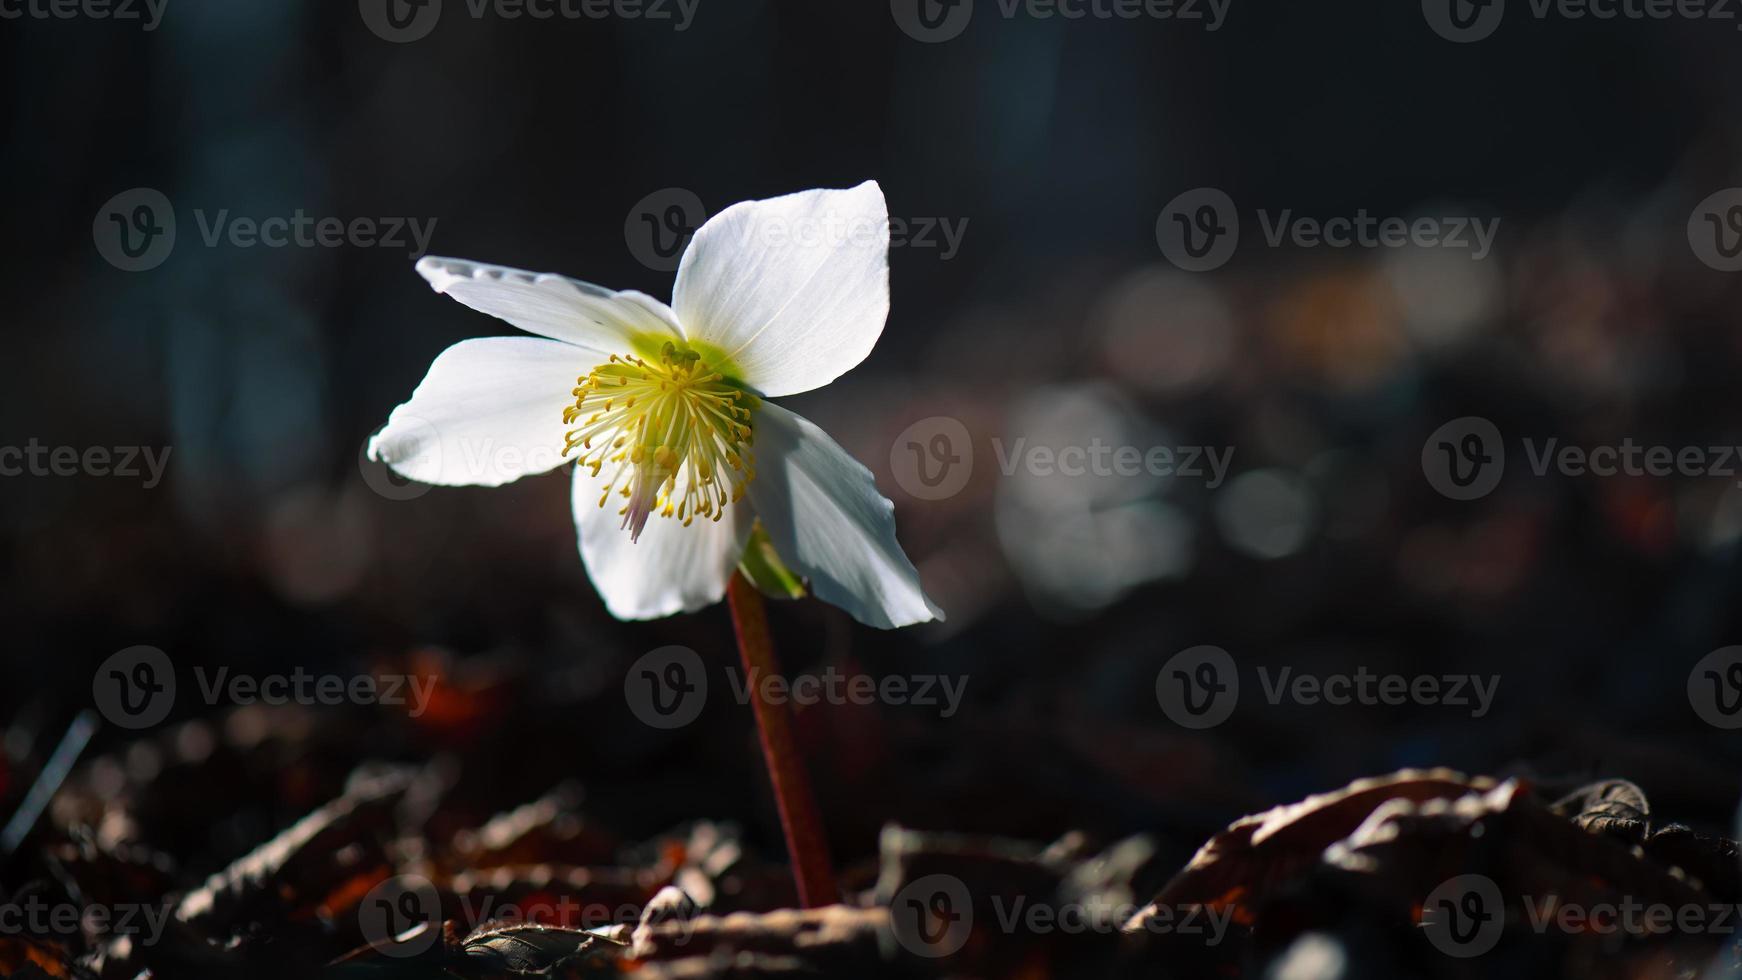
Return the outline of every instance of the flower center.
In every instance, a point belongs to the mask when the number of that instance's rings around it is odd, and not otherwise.
[[[614,492],[626,499],[619,513],[635,541],[652,514],[680,520],[687,528],[698,516],[719,521],[727,504],[738,500],[754,475],[751,416],[759,400],[704,363],[700,354],[666,341],[655,364],[633,355],[616,356],[576,381],[574,405],[564,409],[564,423],[575,427],[566,433],[565,456],[575,451],[579,465],[589,467],[595,477],[610,469],[598,505],[603,508]]]

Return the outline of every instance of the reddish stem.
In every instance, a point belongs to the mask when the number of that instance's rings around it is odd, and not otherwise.
[[[742,661],[745,669],[765,763],[770,777],[802,907],[813,908],[835,903],[839,899],[823,827],[794,735],[791,710],[787,702],[771,703],[761,696],[761,678],[781,676],[769,633],[765,605],[759,590],[741,574],[734,574],[728,588],[728,600]]]

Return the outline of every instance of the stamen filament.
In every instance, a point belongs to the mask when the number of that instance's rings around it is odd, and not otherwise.
[[[571,453],[598,478],[609,463],[614,466],[601,489],[601,509],[614,492],[628,500],[620,511],[624,525],[637,540],[650,516],[673,517],[687,527],[698,516],[720,521],[727,506],[741,498],[746,484],[753,478],[753,411],[760,401],[702,361],[701,355],[667,341],[656,364],[635,356],[615,355],[577,382],[572,392],[576,402],[562,411],[565,425],[586,419],[566,434],[564,455]]]

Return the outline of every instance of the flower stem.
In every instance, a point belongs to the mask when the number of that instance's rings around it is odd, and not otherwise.
[[[831,867],[826,837],[793,732],[790,705],[764,699],[757,678],[781,676],[769,633],[764,601],[756,586],[741,574],[734,574],[728,588],[728,600],[743,665],[750,680],[751,699],[765,762],[774,793],[802,907],[813,908],[835,903],[839,896]]]

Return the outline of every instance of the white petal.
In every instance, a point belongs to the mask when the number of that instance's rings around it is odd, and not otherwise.
[[[449,347],[438,356],[408,401],[393,409],[386,427],[370,441],[369,454],[407,478],[430,484],[498,486],[528,474],[548,471],[563,462],[564,434],[563,410],[574,401],[572,390],[580,377],[596,366],[596,354],[554,341],[523,337],[469,339]]]
[[[719,347],[739,368],[740,380],[772,397],[820,388],[864,360],[883,330],[889,307],[888,276],[889,219],[883,193],[873,180],[848,190],[812,190],[767,200],[737,203],[707,221],[696,233],[680,262],[672,304],[690,337]]]
[[[576,467],[572,501],[583,561],[594,584],[613,616],[626,620],[643,620],[698,610],[720,601],[746,544],[753,517],[746,503],[730,505],[719,522],[698,517],[686,528],[678,519],[653,516],[633,543],[618,511],[625,501],[614,493],[601,508],[600,500],[609,472],[595,478],[588,467]]]
[[[808,580],[812,591],[820,598],[841,607],[865,624],[888,629],[945,617],[942,611],[924,594],[915,569],[896,540],[892,503],[877,492],[872,475],[812,422],[777,406],[764,402],[754,416],[756,472],[747,493],[779,556]]]
[[[444,293],[474,309],[506,321],[523,330],[606,354],[628,354],[635,335],[651,335],[681,339],[684,334],[669,306],[637,291],[614,291],[556,274],[531,272],[456,259],[425,256],[415,267],[438,293]]]

